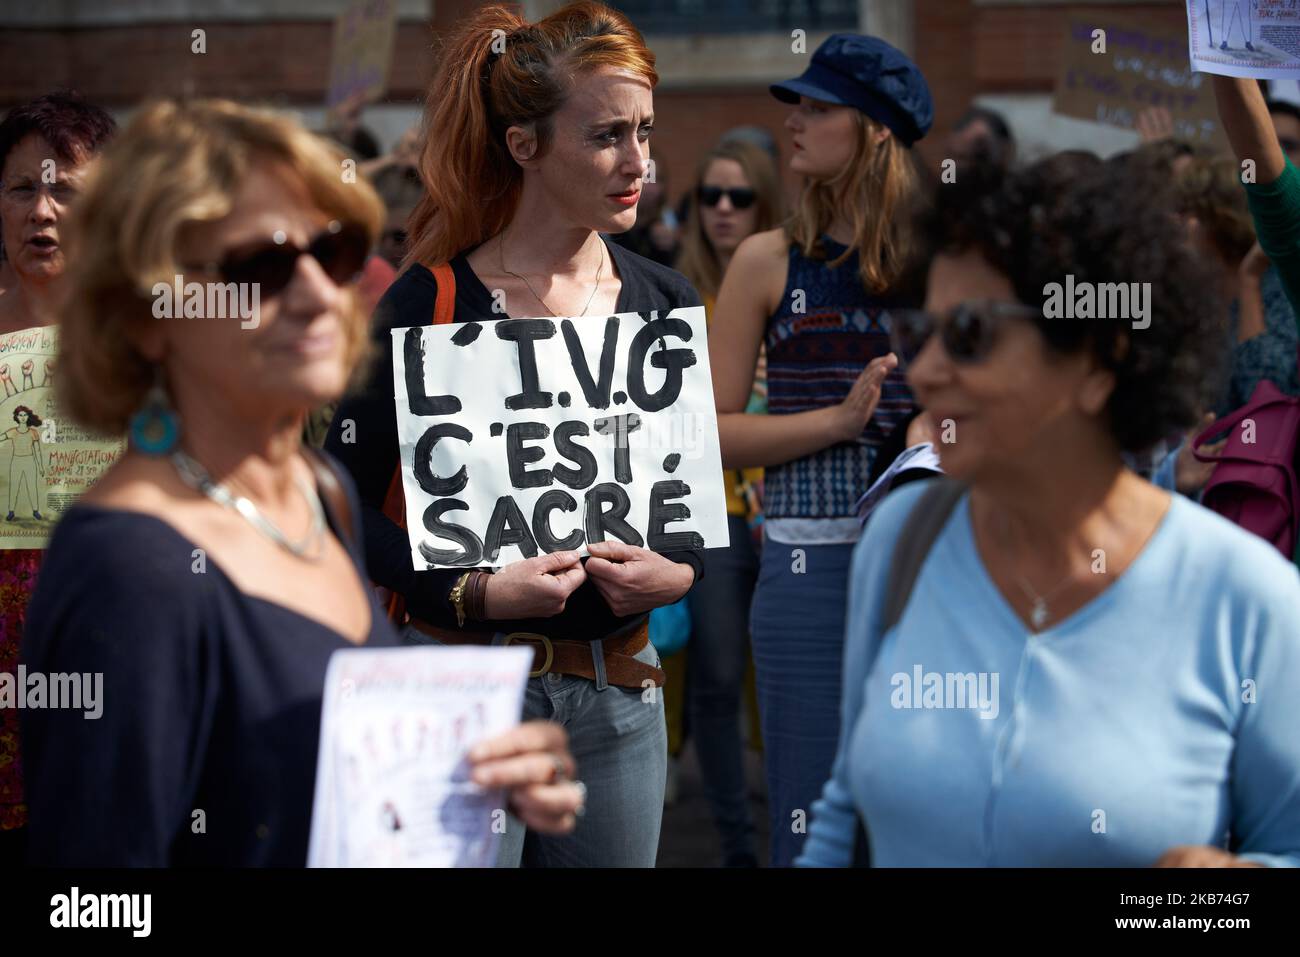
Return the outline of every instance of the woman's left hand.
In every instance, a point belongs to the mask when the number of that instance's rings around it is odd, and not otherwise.
[[[550,721],[538,720],[527,722],[475,746],[469,753],[472,781],[485,788],[507,788],[509,809],[529,828],[547,834],[563,834],[572,831],[584,806],[586,791],[582,783],[572,780],[576,765],[567,745],[567,733],[563,727]]]
[[[647,611],[679,600],[694,585],[694,571],[690,565],[674,562],[651,550],[617,541],[590,543],[588,549],[591,556],[585,564],[586,573],[615,615],[622,617]]]
[[[1209,868],[1232,867],[1257,867],[1262,866],[1254,862],[1245,860],[1222,849],[1209,846],[1175,846],[1164,853],[1153,866],[1167,868]]]

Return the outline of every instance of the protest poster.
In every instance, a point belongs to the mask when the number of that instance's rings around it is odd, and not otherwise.
[[[667,312],[629,313],[601,318],[510,319],[392,330],[394,390],[409,541],[414,568],[496,566],[560,549],[585,553],[588,542],[615,539],[661,552],[728,545],[725,502],[703,306]]]
[[[522,647],[341,649],[331,656],[326,675],[308,856],[308,867],[492,867],[505,820],[505,796],[501,789],[486,790],[470,781],[467,754],[476,744],[519,724],[532,651]]]
[[[1186,0],[1187,8],[1189,59],[1195,70],[1228,76],[1279,79],[1294,79],[1300,76],[1300,0]]]
[[[396,0],[356,0],[334,22],[330,75],[326,100],[329,113],[333,116],[342,104],[353,97],[372,102],[382,97],[387,87],[397,16]]]
[[[1153,107],[1166,109],[1173,121],[1173,136],[1216,150],[1227,149],[1227,142],[1219,121],[1212,86],[1207,77],[1194,71],[1186,56],[1186,39],[1178,26],[1163,26],[1139,15],[1101,11],[1085,16],[1070,16],[1054,92],[1052,109],[1054,113],[1133,130],[1139,113]]]
[[[0,336],[0,506],[5,511],[0,526],[0,549],[44,548],[59,517],[112,465],[123,449],[123,441],[91,435],[58,415],[51,381],[57,354],[58,327],[48,326],[21,330]]]

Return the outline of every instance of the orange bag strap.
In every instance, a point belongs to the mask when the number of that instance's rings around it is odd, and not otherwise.
[[[442,263],[430,268],[438,286],[432,320],[433,325],[449,324],[453,321],[455,312],[455,278],[453,270],[449,263]],[[405,505],[399,460],[384,502],[383,513],[405,531],[406,527]],[[390,598],[388,609],[389,618],[399,623],[405,622],[404,597],[395,593]]]

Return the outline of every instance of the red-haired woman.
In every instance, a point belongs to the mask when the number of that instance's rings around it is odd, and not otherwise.
[[[620,542],[591,542],[585,568],[575,552],[555,552],[506,564],[496,572],[412,569],[407,534],[381,512],[399,457],[392,376],[390,329],[431,324],[439,287],[431,268],[448,262],[455,276],[455,322],[550,316],[602,316],[700,305],[700,297],[684,277],[602,238],[633,226],[653,121],[654,57],[625,16],[596,3],[575,3],[530,26],[505,7],[481,7],[448,40],[428,97],[420,171],[427,193],[411,219],[409,261],[381,304],[375,329],[381,356],[364,391],[341,404],[325,446],[351,469],[363,500],[368,567],[373,580],[406,598],[408,642],[499,643],[508,635],[529,633],[543,671],[547,664],[536,636],[546,636],[560,665],[529,681],[524,713],[564,723],[588,796],[587,811],[573,834],[558,838],[532,834],[510,819],[498,864],[534,866],[654,866],[659,834],[667,755],[662,699],[642,685],[664,682],[657,654],[645,635],[648,610],[677,600],[692,586],[700,566],[695,552],[661,554]]]
[[[839,729],[840,682],[849,562],[859,531],[854,502],[866,489],[876,449],[911,410],[912,398],[890,352],[887,310],[897,304],[910,242],[908,208],[917,191],[917,177],[909,149],[933,121],[930,92],[918,69],[904,55],[880,39],[836,33],[820,46],[803,76],[772,87],[774,96],[797,105],[785,122],[795,146],[791,167],[807,179],[796,214],[783,227],[756,234],[738,246],[722,285],[709,337],[724,468],[765,467],[765,542],[752,612],[752,641],[764,742],[774,866],[791,865],[802,843],[811,806],[830,771]],[[769,415],[745,414],[761,344],[766,343]]]

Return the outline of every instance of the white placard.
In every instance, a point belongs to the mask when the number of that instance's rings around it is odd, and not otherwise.
[[[511,319],[392,330],[394,387],[409,540],[414,568],[494,566],[568,548],[585,554],[587,542],[616,539],[662,552],[691,547],[724,547],[729,539],[703,306],[666,312],[629,313],[599,318]]]
[[[491,867],[506,818],[504,791],[486,791],[469,780],[468,751],[479,742],[504,732],[519,724],[532,649],[523,647],[423,647],[342,649],[331,655],[326,677],[308,859],[309,867]]]
[[[1300,3],[1295,0],[1186,0],[1190,58],[1194,70],[1235,77],[1294,79],[1300,76]]]

